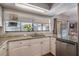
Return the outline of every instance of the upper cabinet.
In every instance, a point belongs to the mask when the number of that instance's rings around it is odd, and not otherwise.
[[[0,27],[2,27],[2,7],[0,5]]]

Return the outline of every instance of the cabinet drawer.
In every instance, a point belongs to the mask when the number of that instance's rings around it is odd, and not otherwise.
[[[13,49],[10,49],[9,51],[9,55],[12,56],[30,56],[30,51],[29,46],[21,46],[21,47]]]
[[[46,38],[42,38],[42,41],[49,41],[51,39],[48,37]]]
[[[9,42],[8,46],[9,44],[9,49],[13,49],[21,46],[22,44],[21,43],[23,42],[19,41],[11,41],[13,42]]]
[[[9,42],[9,45],[10,49],[17,48],[23,46],[29,45],[29,40],[20,40],[22,41],[17,41]]]
[[[30,40],[30,44],[32,44],[41,43],[41,39],[32,39],[34,40]]]
[[[30,44],[30,40],[23,40],[19,43],[23,46],[26,46]]]

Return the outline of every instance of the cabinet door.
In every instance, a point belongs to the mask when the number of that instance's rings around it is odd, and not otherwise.
[[[76,56],[76,46],[71,44],[67,44],[67,52],[68,56]]]
[[[23,41],[19,41],[9,42],[9,55],[14,56],[26,56],[30,55],[29,50],[30,52],[29,45],[28,41],[22,40]]]
[[[59,41],[57,41],[56,48],[56,55],[61,56],[75,56],[76,54],[76,46],[71,44]]]
[[[44,38],[42,42],[41,41],[42,49],[42,55],[44,55],[50,52],[50,42],[49,44],[50,40],[49,38]]]
[[[0,56],[6,56],[7,54],[7,44],[6,44],[1,47],[0,48]]]
[[[21,41],[11,41],[13,42],[9,42],[8,47],[9,47],[9,51],[13,49],[21,47]]]
[[[39,39],[32,39],[34,40],[30,40],[30,55],[33,56],[40,56],[41,54],[41,40]]]
[[[56,55],[56,38],[51,38],[51,53],[54,55]]]
[[[61,42],[60,45],[61,52],[60,53],[61,56],[67,56],[68,55],[67,50],[68,50],[67,47],[67,43]]]
[[[78,57],[79,55],[79,44],[78,46]]]
[[[57,41],[56,48],[56,55],[59,56],[67,56],[68,55],[67,51],[68,51],[67,47],[67,43],[59,41]]]
[[[58,56],[62,55],[60,54],[61,52],[61,47],[60,46],[61,42],[57,40],[56,41],[56,55]]]
[[[0,6],[0,26],[2,26],[2,8]]]
[[[21,47],[10,50],[9,55],[12,56],[29,56],[30,55],[29,52],[30,51],[29,46],[25,46]]]
[[[39,43],[34,43],[36,44],[32,44],[30,47],[30,55],[33,56],[41,56],[41,44]]]

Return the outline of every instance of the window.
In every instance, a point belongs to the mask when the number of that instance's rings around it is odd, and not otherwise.
[[[38,31],[42,31],[42,24],[38,24]]]
[[[33,26],[33,30],[36,31],[42,31],[42,24],[34,23]]]
[[[33,31],[38,31],[38,25],[39,24],[35,23],[33,25]]]
[[[32,23],[21,22],[21,31],[28,31],[28,32],[32,31]]]
[[[36,31],[49,31],[49,24],[42,24],[34,23],[33,26],[33,30]]]
[[[43,24],[43,31],[49,31],[49,24]]]
[[[20,31],[20,22],[14,21],[5,21],[5,31]]]
[[[40,31],[38,32],[43,31],[49,31],[49,24],[47,24],[35,23],[29,22],[25,21],[27,22],[19,21],[14,21],[16,22],[12,21],[6,21],[5,24],[5,31],[9,31],[7,32],[14,31],[22,31],[20,32],[24,31],[29,32],[36,31]]]

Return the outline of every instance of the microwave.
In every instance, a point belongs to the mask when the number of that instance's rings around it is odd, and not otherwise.
[[[16,21],[6,21],[5,24],[5,31],[20,31],[20,22]]]
[[[8,25],[10,27],[17,27],[18,25],[18,23],[16,22],[9,22]]]

